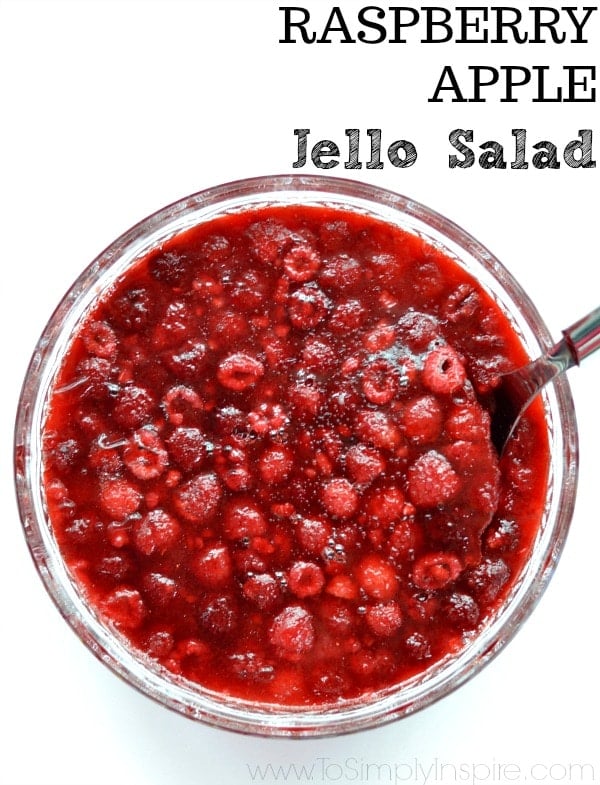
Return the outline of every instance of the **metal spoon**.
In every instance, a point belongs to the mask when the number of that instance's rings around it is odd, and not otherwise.
[[[500,456],[523,413],[545,385],[558,375],[581,363],[583,359],[600,348],[600,306],[590,313],[563,331],[563,338],[550,349],[548,353],[534,360],[527,365],[501,376],[499,385],[494,392],[496,406],[491,423],[491,439]]]

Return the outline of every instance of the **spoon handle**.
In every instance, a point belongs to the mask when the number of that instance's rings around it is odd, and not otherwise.
[[[585,316],[563,331],[564,337],[573,356],[574,361],[578,366],[581,361],[595,351],[600,348],[600,307],[596,307],[592,312]]]

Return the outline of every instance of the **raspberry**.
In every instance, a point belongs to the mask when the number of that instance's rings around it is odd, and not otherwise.
[[[133,568],[133,563],[131,558],[128,554],[120,552],[105,556],[95,565],[94,572],[98,575],[113,581],[120,581],[124,580]]]
[[[432,656],[430,643],[426,636],[418,632],[414,632],[405,639],[404,643],[404,647],[408,656],[413,660],[418,661],[422,661],[428,659]]]
[[[267,220],[258,221],[250,226],[247,231],[250,242],[251,249],[258,259],[262,262],[275,266],[279,265],[282,253],[291,243],[293,239],[293,234],[281,223],[273,219],[265,219]]]
[[[510,569],[504,560],[500,558],[494,559],[486,559],[476,566],[465,573],[465,577],[467,585],[474,595],[477,600],[484,604],[488,604],[494,601],[498,597],[504,586],[510,577]]]
[[[397,339],[396,331],[394,326],[389,324],[384,323],[369,331],[363,339],[363,346],[368,352],[373,353],[385,350],[391,348],[395,343]]]
[[[351,299],[337,304],[334,309],[329,322],[329,326],[331,330],[337,333],[344,333],[355,330],[362,326],[365,318],[365,310],[361,302],[358,300]]]
[[[158,554],[163,554],[177,542],[181,529],[180,525],[176,519],[164,510],[157,508],[149,512],[141,518],[135,521],[133,527],[133,541],[136,548],[142,553],[147,556]]]
[[[367,608],[366,617],[366,623],[370,630],[376,635],[382,637],[388,637],[394,634],[401,627],[403,619],[401,609],[396,601],[392,600],[391,601],[370,606]]]
[[[176,354],[167,354],[165,357],[165,362],[169,369],[177,378],[188,382],[192,382],[196,381],[208,363],[209,358],[206,344],[200,341],[192,341],[190,340],[185,342]]]
[[[252,356],[242,352],[238,352],[229,355],[219,363],[217,371],[217,378],[221,385],[226,388],[237,392],[245,390],[257,383],[264,373],[264,365],[259,360]]]
[[[297,561],[291,567],[288,573],[288,587],[291,592],[301,599],[318,595],[322,590],[325,583],[325,579],[322,571],[318,565],[313,562]]]
[[[184,256],[175,252],[168,252],[155,255],[149,260],[149,270],[152,277],[161,282],[174,286],[181,285],[184,279],[189,272],[189,264]]]
[[[240,498],[229,503],[225,510],[223,520],[223,529],[225,536],[229,539],[237,540],[262,536],[267,533],[267,522],[260,508],[250,498]]]
[[[249,412],[247,419],[250,429],[255,433],[262,436],[269,434],[275,434],[285,428],[289,423],[289,418],[284,408],[280,404],[267,402],[263,402],[255,409]]]
[[[448,437],[454,441],[459,440],[465,440],[475,442],[488,440],[490,432],[490,418],[488,413],[480,406],[476,404],[469,404],[454,407],[447,418],[445,426]]]
[[[439,335],[439,326],[436,320],[432,317],[426,314],[414,311],[409,311],[403,315],[397,323],[401,339],[411,351],[419,353],[423,352]]]
[[[302,350],[302,364],[304,369],[322,374],[333,368],[339,359],[329,343],[313,336],[308,337]]]
[[[451,347],[446,345],[433,349],[425,358],[422,375],[424,385],[434,393],[451,395],[463,388],[467,378],[464,363],[455,350]]]
[[[306,381],[297,383],[288,389],[288,399],[293,410],[295,417],[300,420],[305,421],[314,419],[319,411],[323,398],[322,394],[315,384]]]
[[[200,467],[207,457],[209,450],[209,446],[203,433],[200,429],[191,427],[187,428],[183,427],[179,427],[174,430],[167,440],[169,454],[184,471],[195,471]]]
[[[269,682],[275,677],[275,670],[274,666],[271,662],[255,652],[250,651],[231,654],[228,659],[231,664],[233,672],[236,676],[244,681],[256,682],[259,683]]]
[[[385,471],[386,463],[379,451],[372,447],[359,443],[350,448],[346,456],[346,468],[352,479],[356,482],[362,484],[369,484]]]
[[[282,596],[281,588],[279,582],[271,575],[267,573],[258,574],[250,576],[244,583],[242,587],[242,592],[245,598],[253,603],[262,610],[272,610],[279,602]]]
[[[168,420],[175,425],[180,425],[187,419],[194,416],[203,409],[202,401],[197,393],[190,388],[183,385],[175,385],[169,389],[161,401],[161,405]]]
[[[123,451],[123,460],[128,469],[139,480],[149,480],[159,477],[168,465],[168,454],[164,447],[163,443],[154,429],[150,428],[142,428],[135,433]]]
[[[222,493],[221,485],[216,475],[212,472],[195,476],[175,490],[173,497],[175,509],[185,520],[195,523],[205,523],[213,517],[218,508]]]
[[[340,599],[349,600],[353,600],[357,598],[358,594],[358,589],[356,583],[349,575],[341,574],[332,577],[328,583],[326,589],[327,594]]]
[[[398,391],[398,383],[396,378],[394,369],[387,360],[380,358],[370,363],[363,372],[361,382],[362,391],[368,401],[376,405],[384,405],[389,403],[394,398]]]
[[[402,439],[398,426],[390,419],[386,413],[381,411],[364,410],[357,413],[355,424],[355,430],[360,439],[365,441],[378,448],[392,451],[400,446]]]
[[[233,566],[231,556],[227,545],[220,543],[205,546],[196,557],[192,560],[192,570],[200,582],[205,586],[212,588],[217,588],[225,586],[231,579],[233,572]]]
[[[480,299],[478,293],[470,283],[462,283],[449,295],[442,309],[442,317],[453,323],[468,321],[476,316],[480,307]]]
[[[119,440],[108,440],[105,438],[106,434],[102,433],[91,446],[88,457],[89,464],[96,471],[99,476],[106,475],[117,475],[121,473],[124,465],[120,454],[118,448],[127,444],[127,441]]]
[[[66,389],[76,389],[81,386],[85,390],[84,395],[93,398],[102,398],[106,396],[109,390],[109,385],[114,375],[114,368],[109,360],[95,356],[90,356],[80,361],[76,367],[76,377],[74,381],[66,385]]]
[[[248,313],[258,310],[264,311],[265,304],[269,298],[269,286],[267,280],[263,274],[257,270],[250,269],[241,274],[235,281],[230,294],[231,300],[235,308]]]
[[[413,567],[412,578],[413,582],[417,588],[430,591],[441,589],[455,581],[463,570],[463,566],[459,558],[451,553],[435,552],[426,554],[418,558]]]
[[[211,319],[212,336],[215,345],[235,345],[240,341],[247,337],[249,333],[249,328],[247,320],[242,314],[229,311],[219,312]]]
[[[403,492],[397,486],[392,486],[378,489],[370,494],[365,508],[370,519],[380,525],[386,526],[403,517],[405,505],[405,500]]]
[[[416,525],[414,520],[408,518],[396,522],[390,535],[387,542],[390,554],[395,557],[404,558],[420,544],[423,537],[421,528]]]
[[[339,254],[324,261],[322,269],[319,276],[320,283],[326,288],[336,291],[343,291],[355,287],[361,283],[363,272],[362,264],[354,258],[346,254]]]
[[[108,480],[101,485],[99,497],[99,501],[100,505],[105,512],[115,520],[123,520],[138,509],[142,500],[142,495],[136,486],[126,480],[120,479]]]
[[[287,306],[288,316],[292,325],[298,329],[305,330],[311,329],[317,326],[325,317],[330,307],[330,302],[322,290],[315,283],[308,283],[289,296]]]
[[[141,331],[149,321],[152,315],[152,297],[148,289],[141,287],[137,287],[128,289],[111,304],[110,311],[111,320],[121,328],[128,331]]]
[[[264,482],[268,484],[278,484],[284,481],[289,475],[293,467],[293,457],[292,453],[287,447],[279,445],[275,445],[266,449],[261,455],[259,461],[259,471]]]
[[[152,572],[146,574],[143,578],[142,585],[144,592],[152,602],[160,607],[168,606],[176,597],[178,593],[178,585],[174,579],[158,572]]]
[[[150,421],[155,403],[154,399],[151,393],[146,389],[133,384],[128,384],[120,390],[114,406],[113,413],[116,422],[124,428],[129,429],[133,429],[138,428]]]
[[[332,528],[328,521],[320,518],[302,518],[298,520],[296,527],[296,537],[303,551],[312,555],[317,556],[321,554],[328,543],[332,533]]]
[[[145,645],[149,655],[157,659],[163,658],[169,655],[173,649],[175,645],[174,637],[168,630],[157,630],[149,635],[146,639]]]
[[[110,325],[104,321],[93,321],[84,328],[82,336],[85,347],[90,354],[102,358],[110,360],[114,360],[118,351],[118,342],[114,331]]]
[[[285,256],[283,260],[283,266],[286,274],[293,282],[306,282],[315,277],[321,265],[321,259],[315,250],[307,246],[297,246],[289,251]]]
[[[363,557],[357,566],[355,571],[356,579],[360,587],[366,592],[368,596],[378,600],[387,601],[392,599],[396,593],[398,588],[398,580],[395,569],[386,559],[376,554],[371,554]]]
[[[321,500],[326,510],[335,517],[342,518],[346,518],[352,516],[357,510],[359,499],[358,495],[353,485],[346,478],[336,478],[327,482],[324,486],[321,493]]]
[[[229,637],[235,632],[239,622],[239,613],[236,601],[231,594],[225,594],[221,595],[214,595],[204,599],[199,608],[199,623],[206,633],[210,634],[216,638]]]
[[[176,300],[168,305],[153,332],[152,339],[152,346],[158,349],[176,345],[186,338],[191,329],[191,315],[190,310],[185,302]]]
[[[484,542],[487,549],[495,553],[506,553],[515,550],[518,546],[520,538],[519,526],[513,519],[500,518],[489,526],[485,533]]]
[[[454,628],[461,631],[474,629],[477,625],[480,615],[480,610],[475,600],[470,595],[458,592],[454,592],[447,600],[444,606],[444,614]]]
[[[47,437],[44,441],[44,451],[45,459],[61,474],[67,473],[77,467],[82,457],[82,449],[79,441],[75,438],[68,438],[58,439],[58,434],[53,434],[51,439]]]
[[[290,605],[280,612],[275,618],[269,630],[269,641],[280,658],[292,662],[299,662],[312,648],[315,642],[315,633],[313,619],[310,613],[300,605]]]
[[[418,507],[434,507],[449,501],[456,496],[461,486],[461,481],[448,460],[438,452],[431,450],[422,455],[413,463],[409,466],[407,474],[408,480],[408,493],[413,503]]]
[[[443,422],[443,414],[439,403],[435,397],[430,395],[424,395],[407,403],[402,413],[402,422],[405,435],[413,442],[420,445],[437,441],[441,433]]]
[[[102,613],[113,623],[118,627],[127,630],[133,630],[139,628],[142,624],[147,613],[146,607],[139,591],[125,586],[112,590],[103,600],[100,605]]]

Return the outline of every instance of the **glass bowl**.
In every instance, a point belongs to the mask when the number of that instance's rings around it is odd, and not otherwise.
[[[476,277],[509,316],[527,354],[533,357],[553,345],[552,337],[530,299],[502,264],[481,244],[449,220],[402,195],[350,180],[316,176],[283,175],[253,178],[211,188],[178,201],[148,217],[117,239],[88,266],[69,290],[50,319],[36,347],[23,386],[16,422],[15,455],[16,487],[24,533],[39,575],[61,614],[92,653],[128,683],[172,710],[211,725],[241,732],[272,736],[324,736],[373,727],[413,713],[446,695],[475,674],[505,646],[531,612],[552,575],[563,546],[573,512],[577,479],[577,430],[568,380],[558,377],[542,394],[551,452],[551,463],[543,518],[529,560],[504,603],[476,637],[457,654],[440,661],[405,683],[339,705],[290,707],[252,702],[206,690],[166,671],[149,658],[132,650],[119,634],[102,622],[86,602],[64,563],[48,518],[43,481],[42,433],[49,391],[64,353],[80,320],[97,298],[132,265],[165,240],[197,224],[228,214],[270,205],[324,205],[373,216],[422,237],[454,259]]]

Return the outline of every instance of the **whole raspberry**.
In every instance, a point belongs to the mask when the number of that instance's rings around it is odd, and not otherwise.
[[[313,619],[310,613],[300,605],[290,605],[280,612],[275,618],[269,630],[269,641],[280,658],[293,662],[299,662],[313,648],[315,641],[315,633]]]
[[[408,494],[412,502],[418,507],[434,507],[447,502],[457,495],[461,487],[461,480],[448,460],[435,450],[430,450],[419,457],[409,466],[407,474],[408,482]]]
[[[352,484],[346,478],[334,478],[326,483],[323,488],[321,494],[321,500],[326,510],[333,516],[339,518],[347,518],[352,516],[356,511],[358,507],[359,499],[358,493]]]
[[[458,354],[452,347],[445,345],[432,350],[425,359],[422,376],[423,382],[428,389],[437,394],[452,394],[459,391],[464,385],[467,378],[464,363]]]
[[[205,523],[213,517],[217,510],[221,499],[222,491],[218,478],[214,473],[210,472],[196,476],[180,486],[174,492],[173,497],[174,505],[177,511],[185,520],[195,523]]]
[[[394,597],[398,589],[398,579],[395,568],[383,557],[377,554],[370,554],[362,557],[355,570],[355,576],[358,583],[368,596],[378,600],[387,601]]]
[[[163,554],[178,541],[181,529],[179,522],[173,516],[158,507],[135,521],[133,527],[133,541],[136,548],[145,555]]]

